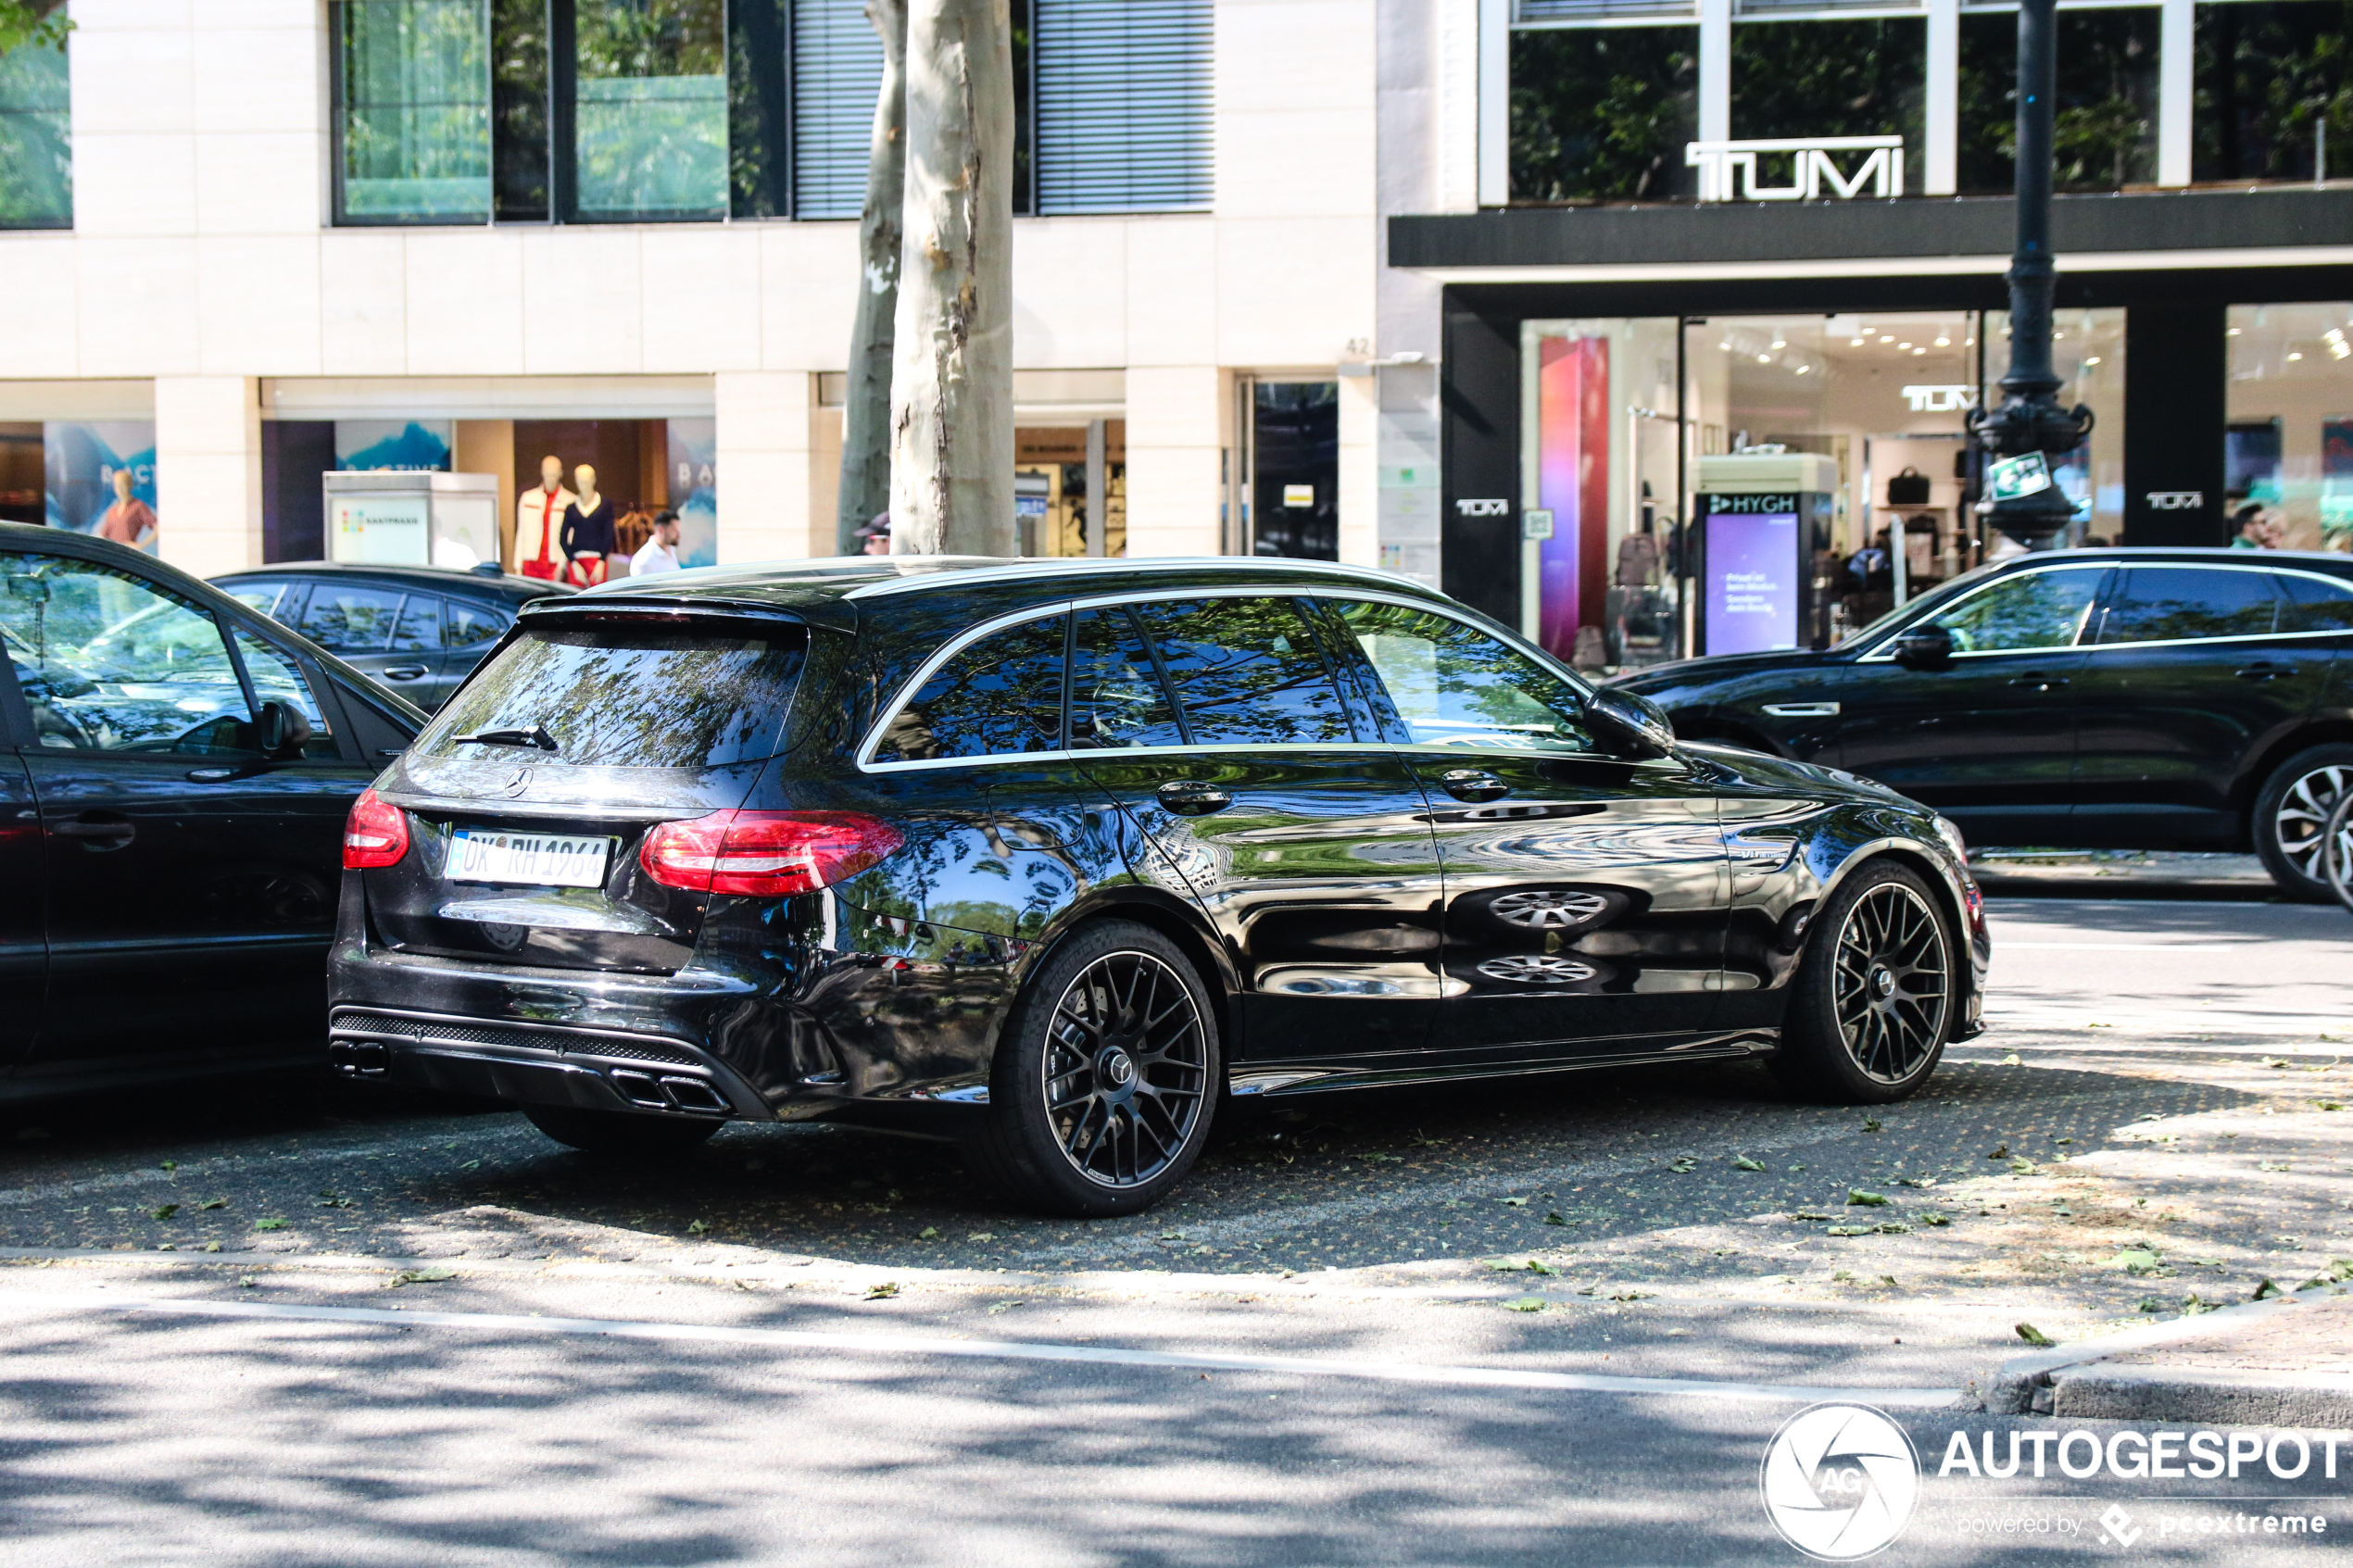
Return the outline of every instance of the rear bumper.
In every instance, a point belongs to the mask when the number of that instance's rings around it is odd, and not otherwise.
[[[386,1008],[338,1006],[330,1016],[330,1064],[344,1076],[484,1096],[517,1103],[685,1117],[772,1119],[772,1113],[757,1093],[725,1064],[686,1040],[610,1031],[462,1018]]]

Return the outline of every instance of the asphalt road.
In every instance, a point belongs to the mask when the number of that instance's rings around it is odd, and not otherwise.
[[[923,1562],[926,1563],[1796,1562],[1758,1499],[1766,1440],[1809,1401],[1862,1399],[1902,1424],[1927,1464],[1917,1515],[1883,1562],[1948,1563],[2120,1555],[2098,1518],[2120,1503],[2136,1556],[2193,1562],[2299,1562],[2353,1537],[2353,1451],[2285,1482],[2255,1466],[2212,1482],[1938,1475],[1953,1436],[2048,1427],[1945,1409],[1962,1382],[2020,1348],[2018,1323],[2062,1340],[2300,1282],[2353,1242],[2353,1087],[2345,974],[2353,921],[2333,909],[2181,899],[1996,901],[1994,1023],[1911,1102],[1874,1113],[1790,1105],[1757,1069],[1639,1070],[1320,1103],[1226,1127],[1189,1188],[1149,1216],[1086,1225],[1024,1218],[992,1204],[944,1148],[828,1128],[735,1128],[674,1165],[608,1167],[552,1146],[516,1117],[313,1085],[239,1086],[19,1114],[0,1128],[0,1397],[9,1562]],[[2264,1535],[2261,1519],[2292,1509],[2330,1520],[2325,1537]],[[2244,1516],[2254,1531],[2196,1535],[2196,1519]]]

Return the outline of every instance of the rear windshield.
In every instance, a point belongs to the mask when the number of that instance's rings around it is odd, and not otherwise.
[[[536,765],[708,768],[763,759],[779,750],[789,702],[803,663],[807,634],[799,628],[763,628],[753,636],[715,629],[607,625],[528,631],[505,648],[450,702],[416,742],[416,750],[429,757],[466,758],[526,756]],[[557,751],[527,743],[518,750],[460,737],[544,729]]]

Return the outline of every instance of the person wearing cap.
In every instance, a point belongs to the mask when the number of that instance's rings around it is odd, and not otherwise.
[[[854,536],[861,542],[862,554],[870,556],[886,556],[891,553],[890,514],[887,510],[878,514],[863,528],[858,530]]]
[[[674,511],[664,508],[656,512],[652,521],[652,530],[647,541],[631,558],[630,575],[635,577],[680,570],[680,564],[676,553],[680,536],[680,523]]]

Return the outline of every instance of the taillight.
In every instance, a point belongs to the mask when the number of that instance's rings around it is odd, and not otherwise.
[[[639,857],[641,867],[657,884],[684,890],[755,897],[781,897],[812,892],[864,872],[901,847],[903,836],[881,821],[855,812],[724,810],[698,819],[660,823],[647,834]]]
[[[405,812],[384,800],[370,787],[355,801],[348,815],[343,843],[343,864],[346,869],[383,868],[396,864],[405,855],[410,843]]]

